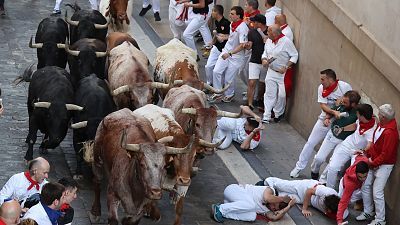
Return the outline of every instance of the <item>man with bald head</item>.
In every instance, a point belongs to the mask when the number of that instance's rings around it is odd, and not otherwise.
[[[18,202],[14,200],[10,200],[10,201],[5,202],[1,205],[0,212],[0,225],[14,225],[19,224],[20,221],[21,207]]]
[[[27,171],[18,173],[12,176],[6,183],[0,191],[0,205],[7,199],[14,199],[21,203],[22,206],[28,198],[35,194],[40,193],[44,184],[46,184],[48,176],[50,170],[50,166],[47,160],[41,157],[37,157],[39,158],[34,159],[29,162]]]
[[[268,27],[267,33],[269,38],[266,42],[264,48],[264,52],[262,56],[262,63],[264,67],[268,68],[265,81],[266,89],[264,96],[264,105],[265,109],[263,117],[263,123],[269,123],[271,119],[271,111],[273,108],[275,115],[274,122],[279,122],[284,114],[286,102],[286,95],[284,83],[284,77],[287,70],[298,61],[298,53],[292,41],[287,38],[282,32],[279,26],[275,24]]]
[[[282,14],[279,14],[275,16],[275,24],[279,25],[280,28],[283,34],[293,42],[293,33],[290,27],[288,26],[286,18],[286,15]]]

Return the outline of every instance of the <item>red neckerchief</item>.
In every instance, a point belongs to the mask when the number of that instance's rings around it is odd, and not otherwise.
[[[256,141],[259,141],[260,139],[260,133],[258,130],[254,135],[252,139]],[[249,131],[245,130],[246,134],[248,135],[253,131]]]
[[[25,171],[24,174],[27,179],[31,184],[30,185],[27,189],[28,191],[32,189],[35,185],[36,190],[39,190],[39,186],[40,187],[38,182],[33,180],[29,172],[30,171]]]
[[[280,40],[278,39],[280,39],[285,36],[285,35],[281,33],[278,37],[271,41],[275,44]]]
[[[60,211],[64,212],[71,207],[70,206],[70,205],[66,203],[65,203],[61,205],[60,210]]]
[[[284,29],[288,26],[288,25],[289,24],[285,24],[280,27],[282,31]]]
[[[334,83],[327,88],[325,89],[323,89],[322,93],[322,97],[324,97],[324,98],[331,94],[336,88],[338,85],[339,80],[336,80],[335,83]]]
[[[232,22],[231,24],[231,28],[232,32],[235,32],[237,28],[243,21],[244,20],[238,20],[240,21]]]
[[[0,221],[0,225],[6,225],[6,224],[1,218]]]
[[[359,131],[360,135],[362,135],[367,131],[372,128],[375,124],[375,118],[373,118],[366,123],[364,123],[360,122],[359,124],[360,128],[359,126]]]
[[[188,8],[184,7],[181,13],[177,19],[178,20],[184,21],[188,20]]]
[[[245,12],[244,15],[245,18],[249,18],[261,13],[258,9],[254,11],[255,12],[249,13]]]

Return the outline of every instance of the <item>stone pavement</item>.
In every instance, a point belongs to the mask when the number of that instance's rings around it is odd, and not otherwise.
[[[6,0],[7,15],[0,18],[0,83],[5,111],[0,120],[0,159],[4,160],[0,168],[0,185],[4,184],[11,175],[26,169],[23,159],[27,146],[23,143],[28,132],[28,118],[26,106],[27,90],[28,84],[23,84],[17,87],[12,86],[12,82],[28,64],[36,61],[36,51],[28,47],[29,37],[34,35],[40,20],[48,16],[53,9],[54,0],[28,0],[10,1]],[[265,177],[271,175],[286,178],[300,151],[302,146],[305,142],[289,124],[283,122],[279,124],[269,124],[264,132],[262,144],[257,150],[249,152],[240,152],[242,156],[260,177]],[[216,224],[208,216],[210,204],[222,201],[224,187],[231,183],[237,182],[218,155],[212,155],[201,161],[200,172],[193,180],[184,205],[184,211],[183,224],[191,225],[204,224]],[[134,18],[144,31],[148,37],[143,39],[141,45],[145,46],[150,39],[153,44],[158,46],[169,39],[167,15],[168,1],[163,0],[161,15],[164,20],[160,24],[155,23],[151,10],[144,19],[137,16],[141,7],[139,1],[135,1]],[[51,163],[51,169],[50,180],[55,181],[64,176],[71,176],[75,169],[75,161],[70,132],[66,138],[56,150],[50,150],[49,154],[45,156]],[[90,181],[80,181],[81,186],[78,198],[72,205],[76,210],[74,223],[79,225],[90,224],[87,213],[91,206],[92,195]],[[158,224],[172,224],[174,219],[173,207],[168,203],[168,195],[167,192],[159,203],[162,214],[162,220]],[[233,104],[218,104],[223,109],[235,111],[242,102],[240,93],[244,90],[244,85],[237,81],[238,92]],[[300,215],[298,210],[291,210],[290,214],[297,224],[309,224],[310,222]],[[319,213],[310,220],[315,224],[334,224],[325,220]],[[103,216],[100,224],[106,224],[105,196],[103,199]],[[82,8],[89,9],[88,1],[78,1]],[[153,224],[153,222],[143,218],[141,224]],[[228,221],[225,224],[243,224],[242,222]],[[199,67],[204,68],[205,60],[201,60]],[[66,0],[62,4],[74,2],[71,0]],[[284,142],[280,141],[283,135],[286,137]],[[253,224],[263,224],[259,220]],[[308,178],[309,171],[304,172]],[[62,7],[63,15],[66,7]],[[148,51],[152,48],[144,48]],[[35,156],[39,155],[36,150]]]

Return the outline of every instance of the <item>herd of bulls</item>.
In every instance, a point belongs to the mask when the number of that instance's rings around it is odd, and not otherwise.
[[[70,19],[66,16],[65,20],[54,17],[43,19],[39,25],[34,42],[31,37],[29,47],[37,49],[37,71],[31,64],[17,81],[30,82],[27,105],[29,116],[29,133],[26,140],[29,146],[24,159],[31,160],[38,129],[45,135],[39,148],[44,153],[49,149],[57,147],[65,137],[69,127],[73,128],[73,143],[77,158],[77,175],[83,175],[83,168],[92,167],[95,197],[91,212],[92,220],[96,220],[100,215],[100,185],[104,173],[108,178],[107,199],[109,224],[118,224],[117,211],[120,201],[126,214],[121,224],[138,224],[143,215],[147,215],[156,220],[160,219],[160,214],[155,201],[161,198],[162,189],[177,193],[175,211],[176,211],[175,224],[181,224],[183,199],[199,161],[207,153],[212,153],[223,140],[218,143],[212,143],[218,116],[239,117],[241,113],[232,113],[219,110],[214,106],[208,106],[203,89],[219,93],[225,91],[214,89],[200,80],[195,52],[176,39],[158,48],[153,77],[149,72],[149,61],[134,39],[128,33],[110,32],[108,28],[110,20],[95,10],[85,10],[73,5],[74,13]],[[156,105],[161,97],[162,107]],[[69,73],[65,68],[68,62]]]

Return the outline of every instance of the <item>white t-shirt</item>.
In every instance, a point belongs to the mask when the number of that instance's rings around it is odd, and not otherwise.
[[[281,14],[281,9],[279,7],[275,6],[272,7],[266,10],[265,16],[266,18],[266,24],[267,26],[271,26],[271,25],[275,24],[275,16]]]
[[[373,127],[366,131],[361,135],[359,131],[360,127],[359,122],[359,120],[356,121],[357,127],[356,131],[345,139],[341,144],[350,149],[356,150],[360,149],[364,149],[367,146],[368,142],[372,142],[373,136],[374,131],[376,127],[376,123]]]
[[[263,205],[264,200],[263,198],[264,192],[266,189],[267,188],[271,188],[267,186],[257,186],[249,184],[245,184],[244,188],[249,195],[252,196],[253,199],[256,206],[256,212],[261,214],[270,211],[265,205]]]
[[[327,187],[323,185],[317,185],[316,187],[315,196],[314,194],[311,198],[311,205],[315,208],[324,213],[326,212],[325,204],[324,203],[325,197],[330,195],[334,195],[338,196],[338,194],[334,189]]]
[[[290,27],[288,26],[287,26],[283,29],[282,30],[282,34],[284,34],[287,38],[293,42],[293,38],[294,36],[292,31]]]
[[[226,44],[222,51],[224,53],[228,53],[232,51],[240,44],[246,43],[248,40],[247,36],[248,36],[249,29],[246,23],[244,22],[243,22],[236,28],[235,32],[232,32],[232,28],[230,31],[230,34]],[[233,54],[232,57],[235,58],[244,57],[245,51],[240,51],[240,52]]]
[[[339,80],[339,82],[337,88],[330,94],[326,97],[325,98],[322,96],[323,88],[322,83],[318,88],[318,103],[322,103],[327,104],[330,108],[334,106],[337,99],[341,98],[346,92],[352,90],[352,87],[348,83]],[[324,120],[326,116],[326,113],[322,110],[320,111],[322,111],[319,117],[319,119]]]

